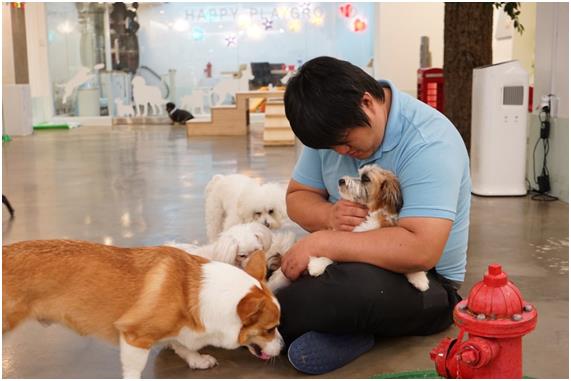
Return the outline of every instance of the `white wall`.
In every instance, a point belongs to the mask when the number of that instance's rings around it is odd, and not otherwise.
[[[569,101],[568,94],[569,69],[568,48],[569,29],[568,27],[569,15],[568,13],[569,3],[537,3],[537,10],[535,67],[536,83],[533,103],[537,105],[541,95],[551,93],[555,94],[560,98],[559,105],[559,118],[568,118],[568,105]]]
[[[557,117],[551,122],[550,143],[550,149],[547,161],[547,166],[550,172],[550,179],[552,190],[552,194],[567,202],[569,198],[569,96],[569,57],[569,3],[538,3],[536,9],[535,60],[535,74],[534,105],[538,105],[542,95],[552,93],[559,99]],[[530,115],[528,179],[533,177],[532,160],[533,148],[539,135],[539,122],[536,110]],[[536,156],[536,173],[541,166],[543,151],[540,147]]]
[[[416,85],[417,79],[416,72],[420,65],[420,44],[421,36],[428,36],[430,40],[430,50],[432,54],[432,67],[443,67],[444,8],[444,3],[376,3],[377,27],[375,50],[375,78],[380,79],[389,79],[400,89],[416,97]]]
[[[530,81],[531,85],[535,82],[534,78],[535,70],[535,44],[536,22],[536,3],[521,3],[521,8],[520,21],[524,27],[524,32],[521,34],[517,32],[513,32],[513,43],[512,58],[517,59],[530,74]]]
[[[502,9],[496,9],[494,6],[493,23],[492,46],[492,64],[508,61],[512,59],[513,36],[518,32],[514,30],[513,25],[508,16]],[[502,38],[498,39],[498,35],[508,38]]]

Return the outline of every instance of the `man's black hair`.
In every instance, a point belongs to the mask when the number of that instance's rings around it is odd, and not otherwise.
[[[350,128],[370,126],[370,122],[361,105],[362,98],[365,92],[369,93],[375,98],[384,103],[384,93],[381,85],[372,77],[358,67],[346,61],[339,60],[331,57],[322,56],[313,59],[305,63],[289,81],[284,96],[285,112],[294,133],[301,141],[306,146],[318,149],[329,148],[333,146],[344,144],[347,133]]]

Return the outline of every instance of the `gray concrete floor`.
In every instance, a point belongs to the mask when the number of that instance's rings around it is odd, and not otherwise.
[[[287,183],[296,159],[296,147],[263,147],[259,127],[253,127],[250,137],[186,138],[184,128],[167,126],[113,126],[35,132],[34,136],[14,138],[12,142],[3,144],[3,193],[8,196],[16,210],[16,216],[12,221],[3,209],[3,244],[32,239],[63,238],[83,239],[123,246],[158,245],[170,240],[185,242],[206,240],[203,222],[203,190],[210,177],[218,173],[242,173],[272,181]],[[497,198],[473,197],[467,279],[461,295],[467,296],[471,285],[480,280],[489,262],[499,262],[521,291],[525,299],[537,307],[539,314],[537,329],[524,338],[524,374],[537,378],[568,378],[568,289],[568,204],[561,202],[536,202],[527,197]],[[81,337],[66,329],[55,325],[45,328],[34,322],[29,322],[3,337],[3,378],[120,378],[120,363],[117,348],[92,338]],[[153,351],[143,375],[147,378],[288,378],[305,377],[289,366],[286,358],[282,356],[269,363],[260,362],[243,349],[228,351],[210,348],[204,351],[218,357],[219,366],[209,371],[193,371],[172,351],[158,348]],[[456,336],[458,331],[453,327],[434,336],[379,339],[374,349],[343,368],[323,376],[329,378],[367,378],[376,374],[434,368],[427,353],[445,336]]]

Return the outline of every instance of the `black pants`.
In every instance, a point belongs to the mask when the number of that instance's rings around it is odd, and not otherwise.
[[[320,277],[303,276],[289,286],[279,291],[276,295],[281,305],[281,320],[279,330],[288,346],[296,338],[311,330],[330,333],[370,333],[380,336],[430,335],[442,331],[451,325],[453,307],[461,300],[454,285],[433,271],[428,272],[430,289],[422,293],[409,283],[404,275],[381,269],[375,266],[361,263],[341,263],[330,265]]]

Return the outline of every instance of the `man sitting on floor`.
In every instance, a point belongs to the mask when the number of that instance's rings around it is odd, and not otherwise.
[[[288,216],[310,233],[301,239],[282,257],[282,271],[294,283],[276,293],[282,313],[279,329],[288,347],[288,357],[294,368],[306,373],[320,374],[339,368],[371,348],[376,336],[432,335],[451,326],[453,307],[461,299],[457,292],[465,276],[471,190],[468,154],[462,138],[452,123],[435,109],[400,91],[389,81],[377,81],[351,63],[328,57],[319,57],[306,62],[288,83],[284,98],[286,115],[295,134],[304,145],[290,181],[286,197]],[[358,169],[368,164],[375,164],[394,173],[400,181],[403,201],[397,225],[363,232],[352,232],[368,216],[367,207],[340,198],[337,181],[344,176],[357,176]],[[308,264],[310,256],[327,257],[335,262],[319,277],[301,276]],[[428,271],[429,290],[421,292],[409,283],[403,273]]]

